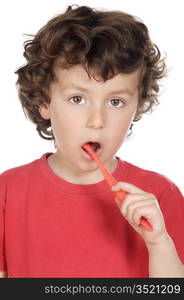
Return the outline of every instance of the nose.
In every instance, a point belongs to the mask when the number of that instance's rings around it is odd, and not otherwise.
[[[88,115],[87,122],[86,121],[86,126],[89,128],[99,129],[103,129],[105,125],[105,112],[104,108],[95,108],[91,109]]]

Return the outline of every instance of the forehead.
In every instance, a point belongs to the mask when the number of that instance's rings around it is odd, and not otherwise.
[[[133,91],[138,87],[140,80],[140,73],[141,73],[140,69],[137,70],[129,74],[121,73],[119,73],[112,78],[104,82],[104,81],[94,69],[91,73],[93,77],[89,76],[84,68],[80,65],[75,65],[77,66],[71,66],[73,67],[67,69],[63,69],[60,67],[56,67],[55,69],[56,83],[58,83],[61,87],[66,88],[74,88],[77,86],[83,86],[87,88],[94,87],[98,87],[100,86],[106,89],[108,89],[116,87],[121,87],[128,88]]]

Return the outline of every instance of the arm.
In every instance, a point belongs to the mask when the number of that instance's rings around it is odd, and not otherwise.
[[[180,260],[172,240],[169,236],[165,236],[161,242],[154,245],[147,245],[148,250],[149,254],[149,273],[150,277],[184,277],[184,266]]]
[[[130,224],[141,236],[144,240],[148,250],[149,258],[149,277],[184,277],[184,266],[181,262],[176,250],[173,242],[166,230],[164,219],[158,203],[156,197],[152,194],[146,192],[131,184],[123,182],[119,182],[111,189],[114,191],[123,190],[129,193],[125,198],[123,202],[118,201],[118,198],[116,198],[116,202],[122,214]],[[151,232],[146,231],[140,224],[140,219],[143,215],[153,227],[153,231]]]
[[[6,271],[0,271],[0,278],[6,278],[7,276],[7,275]]]

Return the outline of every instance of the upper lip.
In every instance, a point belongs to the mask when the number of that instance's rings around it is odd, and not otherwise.
[[[91,142],[100,144],[101,149],[103,146],[102,142],[97,139],[90,139],[87,141],[82,143],[81,146],[82,148],[83,145],[88,143]]]

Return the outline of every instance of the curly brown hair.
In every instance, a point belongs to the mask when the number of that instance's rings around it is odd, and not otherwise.
[[[78,64],[82,65],[88,74],[90,78],[93,77],[91,71],[94,67],[102,79],[105,81],[111,78],[120,72],[128,74],[140,68],[142,76],[141,75],[139,90],[139,102],[134,121],[140,120],[144,112],[152,111],[154,106],[159,105],[158,96],[160,88],[158,81],[166,75],[166,69],[165,58],[161,58],[161,54],[157,46],[151,41],[147,27],[138,18],[121,11],[104,11],[95,9],[85,6],[77,6],[75,9],[73,5],[67,8],[65,12],[54,17],[34,35],[29,35],[34,37],[24,42],[24,53],[27,63],[14,72],[18,75],[16,84],[20,101],[25,114],[28,118],[36,124],[36,128],[40,136],[45,139],[55,140],[51,127],[51,122],[42,118],[39,111],[39,106],[50,103],[49,88],[50,83],[56,79],[54,71],[56,65],[66,69]]]

